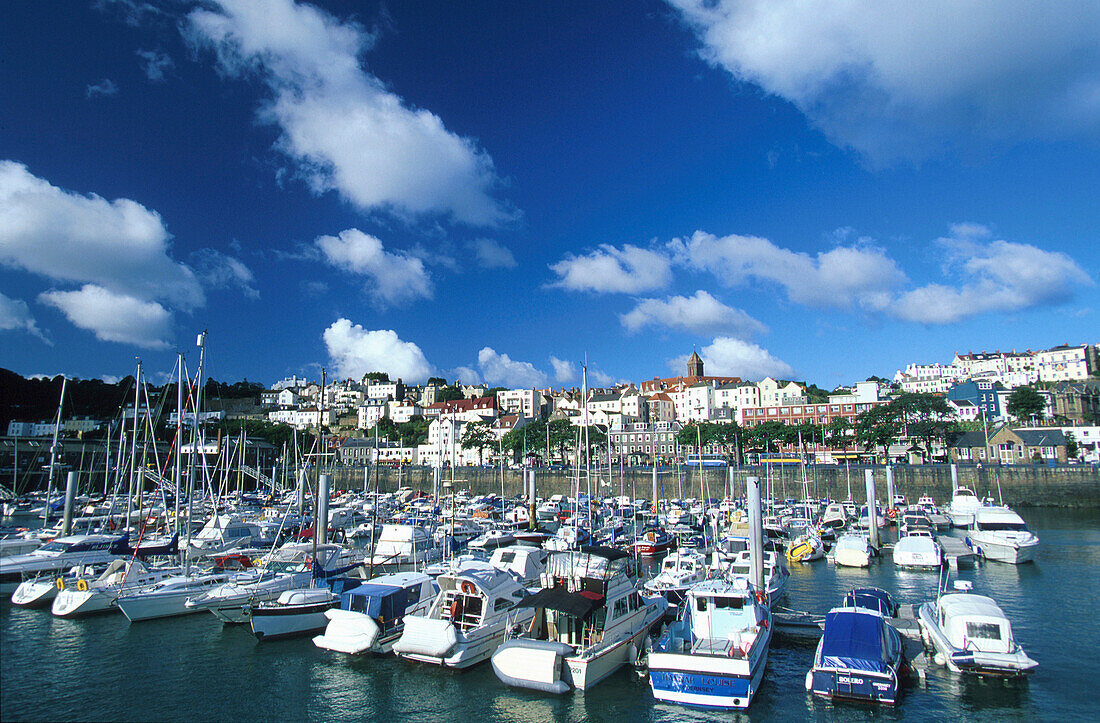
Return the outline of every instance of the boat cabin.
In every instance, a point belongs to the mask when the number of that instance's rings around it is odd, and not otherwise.
[[[441,575],[437,578],[440,594],[433,607],[430,617],[448,621],[461,633],[477,628],[506,614],[527,596],[527,592],[512,575],[483,562],[470,562],[457,569]]]
[[[945,594],[940,598],[937,611],[937,623],[952,645],[961,650],[973,650],[990,653],[1012,653],[1015,648],[1011,626],[1003,612],[992,599],[984,596],[965,593]]]
[[[341,592],[334,589],[340,596],[340,609],[364,614],[374,619],[378,624],[383,636],[391,632],[402,623],[407,610],[426,599],[430,599],[437,594],[438,588],[428,576],[421,573],[397,573],[399,574],[380,576],[368,582],[357,581],[351,588]]]
[[[747,658],[761,631],[760,627],[765,618],[763,609],[757,605],[747,580],[737,577],[731,581],[715,580],[702,583],[693,587],[688,591],[685,609],[690,621],[693,644],[690,653],[697,654],[727,656],[733,658]]]

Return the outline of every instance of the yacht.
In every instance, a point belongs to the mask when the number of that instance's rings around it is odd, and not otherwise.
[[[504,548],[500,548],[494,551],[489,559],[489,563],[496,568],[510,573],[523,585],[537,584],[544,570],[549,553],[541,548],[524,545],[514,545]]]
[[[226,583],[231,575],[228,571],[215,569],[208,571],[195,570],[188,574],[176,575],[146,586],[122,591],[117,600],[117,606],[131,623],[151,619],[161,618],[201,612],[199,607],[187,607],[186,603],[188,599],[201,596],[212,589]]]
[[[362,585],[365,581],[360,578],[341,576],[325,579],[323,585],[283,591],[276,600],[260,602],[252,606],[250,620],[252,632],[258,640],[270,640],[323,632],[329,621],[325,614],[339,604],[341,595]]]
[[[895,705],[902,691],[900,677],[905,665],[902,640],[896,629],[889,625],[881,608],[856,604],[853,594],[845,597],[845,605],[832,610],[826,615],[822,637],[815,652],[813,669],[807,674],[806,686],[813,694],[831,701],[841,700]]]
[[[403,633],[392,649],[403,658],[455,668],[466,668],[488,659],[504,639],[507,628],[513,625],[527,625],[535,615],[531,609],[516,609],[517,604],[526,597],[527,592],[514,576],[486,563],[472,562],[440,575],[436,580],[441,592],[427,613],[405,616]]]
[[[637,589],[637,562],[626,553],[615,548],[589,547],[579,551],[560,552],[551,555],[541,590],[523,599],[517,607],[534,615],[520,628],[523,632],[503,643],[491,658],[496,675],[507,685],[561,694],[571,689],[588,690],[623,665],[635,661],[649,631],[665,614],[667,602],[662,596],[642,596]]]
[[[936,651],[934,661],[956,672],[1009,677],[1023,676],[1033,671],[1038,663],[1029,657],[1015,640],[1010,622],[996,603],[989,597],[971,594],[972,585],[967,581],[958,580],[954,585],[956,592],[942,595],[936,600],[919,605],[917,616],[925,642]]]
[[[122,592],[144,586],[170,577],[180,570],[151,567],[138,560],[117,559],[113,562],[97,577],[80,577],[60,590],[50,609],[55,616],[72,618],[97,613],[117,612],[117,599]]]
[[[252,607],[259,602],[277,599],[284,591],[302,588],[309,584],[315,574],[313,543],[297,543],[275,550],[265,561],[262,568],[254,568],[233,574],[228,581],[186,601],[185,606],[192,609],[207,610],[226,624],[249,623]],[[316,571],[334,572],[360,563],[353,552],[333,544],[316,545]]]
[[[672,552],[663,560],[661,568],[657,575],[644,583],[644,587],[649,593],[663,595],[671,605],[678,605],[683,599],[685,592],[692,586],[704,580],[707,574],[706,558],[703,554],[692,550]]]
[[[472,540],[468,544],[469,547],[491,550],[512,545],[517,541],[511,532],[497,529],[492,529]]]
[[[425,573],[404,572],[376,577],[341,593],[338,598],[338,605],[327,610],[323,614],[326,623],[323,634],[313,637],[316,647],[352,655],[368,653],[379,654],[389,653],[404,631],[404,619],[406,615],[422,615],[427,613],[438,594],[439,587]]]
[[[761,683],[769,652],[772,630],[770,608],[765,604],[763,591],[753,591],[744,577],[730,580],[710,580],[699,583],[688,590],[678,621],[668,627],[648,656],[649,679],[654,697],[658,700],[696,707],[727,709],[743,709],[748,707]]]
[[[967,527],[973,524],[975,514],[982,506],[982,502],[972,490],[966,487],[959,487],[954,491],[951,502],[946,507],[945,511],[953,526],[958,527]]]
[[[894,546],[892,554],[895,566],[905,568],[939,569],[943,561],[942,550],[930,531],[914,529],[901,538]]]
[[[93,535],[74,535],[57,538],[26,554],[10,556],[0,559],[0,593],[12,594],[26,577],[33,577],[45,573],[58,573],[78,565],[88,565],[107,564],[130,552],[127,542],[128,534],[122,536],[97,534]]]
[[[1007,506],[981,507],[975,513],[975,521],[967,528],[967,534],[973,547],[985,559],[1016,564],[1025,563],[1033,560],[1039,545],[1039,538],[1030,531],[1022,518]]]

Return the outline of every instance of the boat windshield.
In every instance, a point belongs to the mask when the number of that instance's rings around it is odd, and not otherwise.
[[[66,543],[55,540],[47,543],[38,549],[39,552],[65,552],[71,547],[70,543]]]
[[[298,573],[308,571],[310,567],[309,563],[301,560],[293,561],[286,561],[274,560],[267,563],[265,569],[270,572]]]
[[[1026,532],[1028,529],[1025,523],[1021,522],[977,522],[977,529],[984,531],[1013,531]]]

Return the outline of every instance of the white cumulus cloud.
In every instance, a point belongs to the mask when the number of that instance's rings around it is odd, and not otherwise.
[[[10,331],[14,330],[27,332],[45,342],[52,345],[46,338],[38,327],[36,322],[32,315],[26,302],[18,299],[13,299],[0,292],[0,331]]]
[[[793,368],[785,362],[773,356],[765,349],[753,343],[731,337],[716,337],[711,344],[699,350],[699,355],[703,359],[707,373],[714,376],[736,376],[748,380],[759,380],[765,377],[791,377],[794,372]],[[682,370],[687,363],[687,354],[669,361],[669,369]]]
[[[107,200],[94,194],[86,196],[63,190],[31,174],[23,164],[0,160],[0,264],[25,270],[54,280],[93,284],[113,292],[145,299],[164,299],[181,308],[190,309],[204,304],[203,290],[191,269],[169,257],[169,236],[158,214],[129,199]]]
[[[804,0],[668,0],[702,42],[702,55],[709,63],[792,103],[834,143],[857,150],[874,163],[917,160],[948,146],[964,147],[967,143],[1082,135],[1097,138],[1100,112],[1100,4],[1090,0],[1038,3],[1027,0],[1002,0],[993,3],[974,0],[849,0],[845,2],[808,2]]]
[[[380,240],[357,229],[348,229],[335,236],[323,236],[316,239],[316,244],[328,262],[336,267],[369,279],[369,292],[380,304],[391,305],[420,298],[432,298],[432,283],[421,260],[400,252],[387,252]]]
[[[1094,281],[1073,259],[1062,253],[1043,250],[1032,245],[992,239],[992,232],[986,227],[974,224],[957,224],[951,228],[951,234],[936,241],[947,253],[948,269],[958,269],[957,274],[965,278],[965,282],[957,286],[933,283],[901,293],[889,311],[904,320],[930,324],[946,324],[989,312],[1011,312],[1039,306],[1059,305],[1071,299],[1078,286],[1094,286]]]
[[[668,327],[703,334],[729,333],[741,336],[753,336],[767,331],[766,326],[742,310],[727,306],[704,290],[698,290],[693,297],[673,296],[666,299],[641,299],[632,311],[619,317],[624,327],[633,332],[648,326]]]
[[[260,121],[277,126],[281,132],[277,148],[292,160],[317,193],[334,190],[363,210],[383,209],[407,216],[442,214],[471,225],[496,225],[515,216],[491,195],[498,182],[491,158],[473,141],[448,131],[439,117],[427,110],[412,108],[360,65],[359,57],[373,42],[372,36],[354,22],[343,22],[320,9],[288,0],[216,0],[217,12],[200,8],[189,15],[188,34],[197,44],[214,47],[223,73],[238,76],[257,73],[273,96],[259,111]]]
[[[541,388],[546,386],[548,381],[547,375],[534,367],[531,363],[512,360],[507,354],[501,354],[489,347],[484,347],[478,353],[478,366],[485,382],[493,386],[505,386],[513,388]]]
[[[574,363],[569,361],[560,359],[554,356],[550,356],[550,361],[553,368],[555,381],[562,384],[575,381],[578,377],[577,367]]]
[[[434,368],[427,360],[421,349],[414,343],[401,340],[394,330],[367,330],[345,318],[340,318],[324,331],[323,339],[337,375],[344,378],[358,379],[368,372],[379,371],[388,373],[390,377],[412,382],[422,382],[434,373]]]
[[[569,255],[549,267],[560,277],[550,285],[573,291],[589,291],[605,293],[638,293],[666,288],[672,279],[671,260],[667,254],[659,250],[645,249],[627,244],[620,248],[605,244],[583,256]]]
[[[689,240],[673,242],[682,261],[691,267],[709,271],[726,283],[742,283],[753,279],[778,284],[795,303],[817,307],[881,309],[889,300],[891,293],[905,281],[905,276],[884,250],[864,242],[849,246],[840,246],[812,255],[783,248],[765,238],[735,235],[718,237],[698,230]]]
[[[50,291],[39,295],[39,301],[59,309],[75,326],[93,332],[98,340],[128,344],[151,349],[168,349],[171,333],[171,314],[160,303],[139,299],[92,284],[86,284],[78,291]]]
[[[473,242],[472,246],[475,253],[479,266],[486,269],[504,268],[508,269],[516,268],[517,263],[512,251],[498,242],[490,239],[481,238]]]

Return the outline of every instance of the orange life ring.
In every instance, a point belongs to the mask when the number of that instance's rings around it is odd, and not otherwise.
[[[896,519],[898,513],[896,508],[889,508],[887,511],[887,517],[890,519]]]
[[[457,599],[452,602],[452,603],[449,609],[451,619],[454,620],[457,616],[458,611],[459,607],[459,603]]]
[[[475,594],[476,590],[475,586],[471,582],[467,581],[462,581],[461,586],[461,591],[466,594],[470,595]]]

